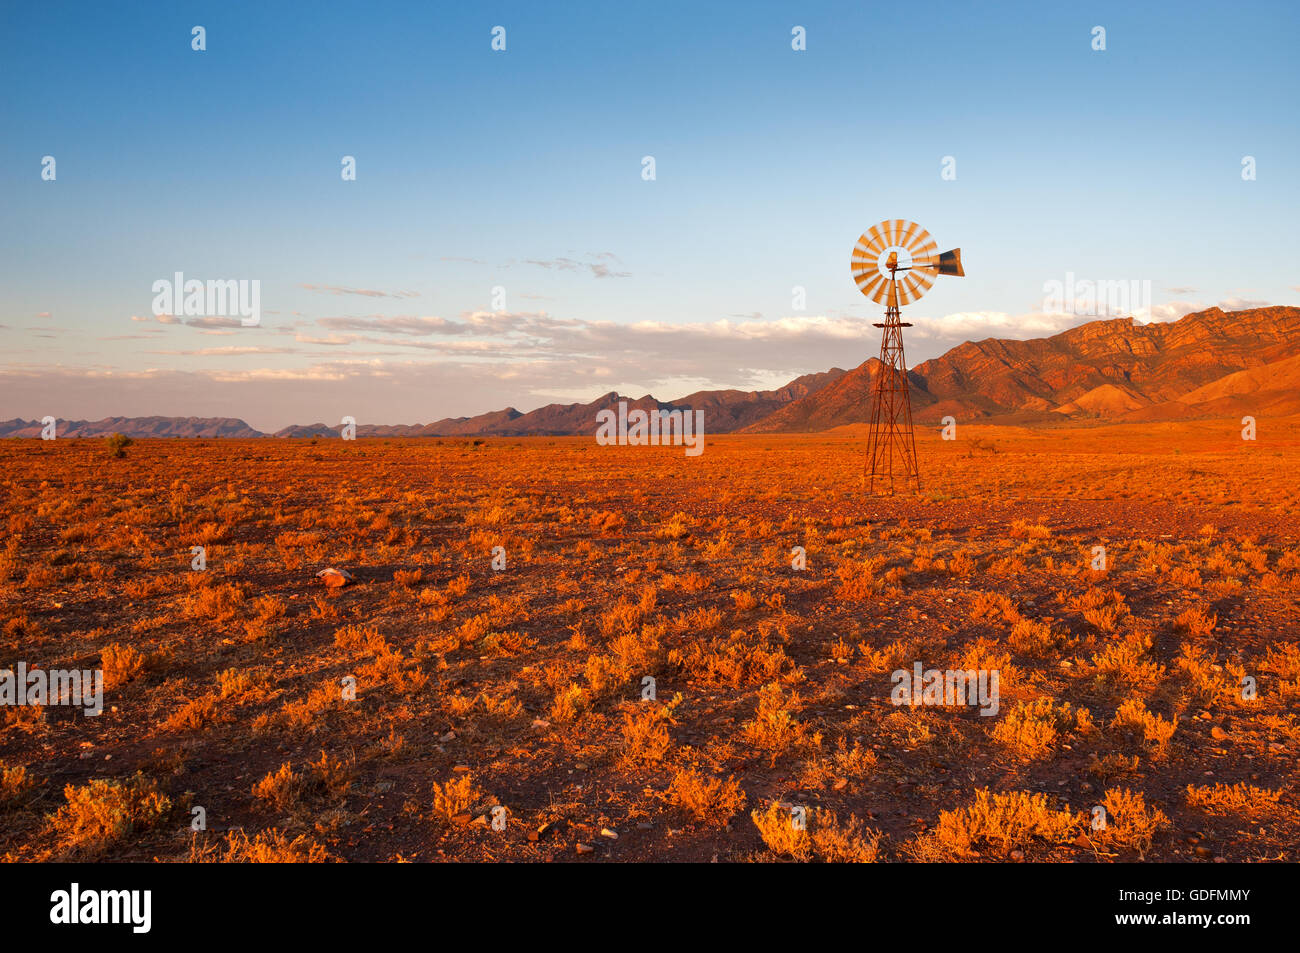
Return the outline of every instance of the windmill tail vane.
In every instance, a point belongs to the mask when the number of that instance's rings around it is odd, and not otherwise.
[[[917,301],[930,288],[938,275],[964,277],[960,248],[940,253],[936,241],[919,225],[902,219],[885,220],[863,234],[852,251],[851,272],[860,291],[872,300],[886,305],[885,321],[873,325],[882,329],[879,371],[875,379],[865,474],[873,494],[878,486],[894,493],[896,471],[904,484],[913,484],[919,493],[921,487],[913,429],[907,371],[901,329],[913,325],[901,321],[901,306]]]

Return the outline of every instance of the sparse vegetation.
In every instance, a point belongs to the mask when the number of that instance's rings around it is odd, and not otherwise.
[[[1300,742],[1300,652],[1290,627],[1300,580],[1300,501],[1291,482],[1300,427],[1274,422],[1280,456],[1223,452],[1219,421],[1145,427],[1040,431],[987,428],[967,444],[918,435],[929,496],[870,502],[860,490],[861,447],[853,435],[714,437],[698,462],[568,438],[501,441],[150,441],[137,443],[110,494],[96,476],[105,451],[99,441],[0,442],[6,536],[0,544],[0,639],[6,658],[104,674],[105,716],[44,704],[1,707],[0,854],[19,860],[70,858],[268,862],[344,860],[545,860],[596,843],[595,859],[811,861],[1204,860],[1205,843],[1228,860],[1299,859],[1300,815],[1291,792]],[[967,706],[891,704],[892,673],[922,668],[998,670],[1001,708],[990,718]],[[315,580],[326,565],[348,570],[354,580],[333,590]],[[212,832],[189,832],[191,806],[206,808]],[[805,830],[790,828],[790,805],[807,805]],[[1096,544],[1106,545],[1105,572],[1089,565]],[[207,568],[190,569],[191,546],[202,546]],[[493,546],[505,548],[507,569],[492,569]],[[1097,806],[1108,812],[1105,830],[1088,824]]]

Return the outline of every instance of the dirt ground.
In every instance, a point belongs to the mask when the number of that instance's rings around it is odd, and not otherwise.
[[[600,447],[591,439],[138,441],[119,459],[99,440],[0,440],[0,668],[103,670],[103,715],[61,705],[0,707],[0,854],[7,859],[461,861],[1297,861],[1300,827],[1296,758],[1300,740],[1300,418],[1260,422],[1258,440],[1243,441],[1236,421],[1029,430],[962,426],[955,441],[918,436],[924,490],[881,499],[863,487],[863,434],[710,437],[698,458],[671,447]],[[895,671],[997,672],[998,713],[967,704],[894,704]],[[315,577],[326,566],[348,571],[352,583],[331,590]]]

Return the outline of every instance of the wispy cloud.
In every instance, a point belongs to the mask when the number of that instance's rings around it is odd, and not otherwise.
[[[550,259],[525,259],[524,263],[550,270],[570,272],[578,272],[587,271],[596,278],[620,278],[631,277],[630,272],[612,270],[604,261],[586,261],[565,257],[558,257]],[[618,261],[617,257],[610,253],[601,253],[595,258]]]
[[[412,298],[420,296],[418,292],[410,291],[403,291],[389,292],[381,290],[354,288],[332,285],[318,285],[303,283],[298,286],[309,291],[334,295],[352,295],[368,297],[389,298]]]

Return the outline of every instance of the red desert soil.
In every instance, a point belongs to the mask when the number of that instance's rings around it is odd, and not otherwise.
[[[710,437],[699,458],[675,448],[598,447],[591,438],[139,441],[116,460],[99,440],[0,441],[6,533],[0,560],[0,667],[104,669],[104,714],[54,706],[0,708],[0,854],[7,859],[680,860],[1300,860],[1296,760],[1299,735],[1300,421],[1260,419],[1258,440],[1242,441],[1236,420],[1043,430],[965,426],[951,443],[929,429],[919,437],[924,492],[876,499],[864,491],[862,433]],[[924,668],[999,671],[998,715],[959,705],[893,705],[891,672]],[[327,566],[352,573],[350,584],[329,590],[314,577]],[[193,546],[205,546],[206,570],[191,570]],[[205,809],[206,831],[190,830],[194,807]],[[1095,546],[1105,546],[1106,570],[1094,570]],[[806,551],[806,569],[792,568],[794,546]]]

